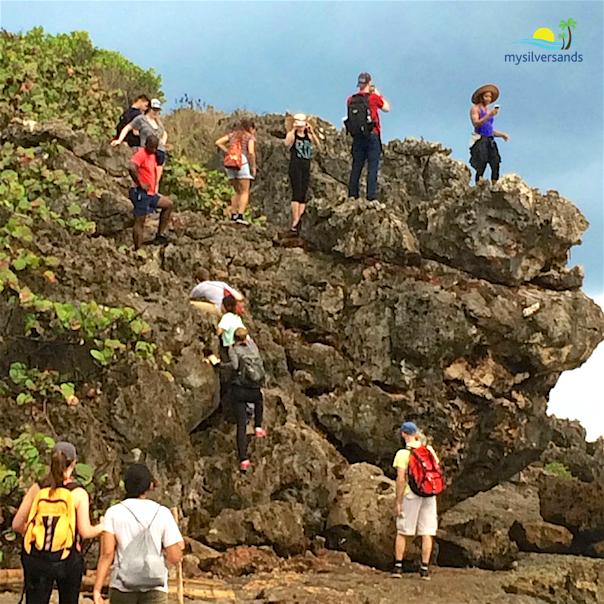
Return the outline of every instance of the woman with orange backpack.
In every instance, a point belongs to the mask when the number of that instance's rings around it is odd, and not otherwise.
[[[51,465],[48,475],[30,487],[18,509],[12,524],[13,529],[24,536],[22,558],[26,604],[48,604],[55,581],[59,592],[59,604],[77,604],[84,567],[84,560],[79,539],[92,539],[100,535],[104,527],[103,519],[95,527],[90,524],[88,492],[72,479],[76,463],[76,448],[69,442],[58,442],[52,449]]]
[[[243,118],[238,123],[235,130],[217,140],[216,144],[225,154],[224,164],[230,184],[235,191],[231,199],[230,208],[231,220],[237,224],[249,225],[243,216],[249,201],[251,182],[256,177],[257,167],[256,144],[256,128],[254,123],[251,119]]]

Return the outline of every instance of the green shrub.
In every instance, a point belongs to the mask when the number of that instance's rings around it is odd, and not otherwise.
[[[545,470],[554,474],[562,478],[575,480],[579,480],[571,472],[567,466],[560,462],[554,461],[546,464],[544,468]]]
[[[178,210],[190,210],[203,213],[216,218],[224,217],[224,211],[229,202],[233,192],[225,173],[214,170],[208,171],[198,163],[184,157],[174,157],[168,154],[168,159],[162,180],[162,189],[168,195],[174,196],[178,201],[177,206]]]
[[[122,110],[122,104],[134,91],[160,95],[161,78],[152,71],[143,70],[116,53],[100,50],[94,47],[87,32],[80,31],[54,36],[46,33],[39,26],[24,34],[14,34],[4,31],[0,32],[0,127],[4,127],[13,119],[41,121],[52,119],[61,119],[75,129],[81,130],[98,139],[106,139],[113,135],[116,123]]]

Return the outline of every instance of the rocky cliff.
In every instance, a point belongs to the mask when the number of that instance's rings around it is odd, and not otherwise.
[[[282,115],[258,117],[260,172],[251,194],[255,213],[267,216],[266,226],[237,227],[185,211],[176,215],[169,246],[146,248],[144,255],[131,252],[131,207],[127,197],[127,153],[96,142],[61,122],[7,125],[1,139],[24,158],[18,170],[58,171],[85,185],[76,200],[83,220],[95,222],[95,234],[72,230],[62,217],[73,207],[73,195],[58,190],[45,200],[53,216],[41,215],[36,207],[2,207],[0,217],[6,228],[27,214],[32,237],[20,238],[22,249],[42,258],[54,257],[52,278],[34,265],[18,272],[18,285],[6,277],[0,304],[0,371],[9,386],[0,393],[1,433],[15,435],[25,423],[76,443],[84,459],[116,486],[125,463],[144,458],[161,480],[160,498],[182,508],[190,535],[220,549],[238,544],[271,545],[282,555],[303,552],[317,536],[326,536],[335,547],[364,542],[373,515],[392,522],[392,489],[384,479],[399,444],[397,425],[410,418],[423,427],[440,454],[447,477],[443,510],[507,479],[540,457],[553,436],[546,401],[561,372],[581,365],[604,337],[604,314],[581,290],[581,270],[567,267],[568,252],[589,225],[576,206],[553,191],[542,194],[513,175],[471,187],[469,170],[439,144],[410,139],[385,146],[378,202],[346,199],[349,148],[345,135],[321,120],[325,146],[313,164],[312,195],[299,241],[282,235],[290,211]],[[227,409],[216,408],[212,395],[216,380],[212,367],[202,361],[204,352],[216,347],[214,322],[191,308],[187,298],[200,268],[240,289],[248,299],[244,321],[263,352],[270,376],[265,390],[267,438],[251,442],[252,468],[244,475],[237,470],[234,431]],[[52,330],[57,306],[33,307],[29,294],[57,303],[98,303],[101,313],[130,306],[145,325],[133,350],[85,334],[83,322],[74,318],[64,330]],[[42,372],[56,371],[76,387],[72,404],[36,393],[35,401],[17,405],[17,393],[7,376],[17,361]],[[376,541],[363,561],[381,565],[389,555],[390,544]],[[102,362],[89,353],[100,347],[111,352]],[[15,270],[9,246],[2,268]]]

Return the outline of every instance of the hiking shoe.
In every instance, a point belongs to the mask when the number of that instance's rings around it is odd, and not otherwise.
[[[267,432],[266,429],[260,427],[256,427],[255,430],[255,436],[260,437],[265,437],[267,436]]]
[[[240,471],[245,472],[248,470],[251,464],[251,461],[248,459],[241,462],[240,463]]]
[[[167,246],[170,242],[170,240],[164,235],[157,234],[154,240],[154,243],[160,245]]]
[[[392,570],[391,575],[394,578],[402,578],[403,576],[403,567],[402,562],[395,562]]]
[[[427,565],[422,564],[420,567],[419,571],[419,575],[421,579],[426,580],[430,580],[429,570]]]

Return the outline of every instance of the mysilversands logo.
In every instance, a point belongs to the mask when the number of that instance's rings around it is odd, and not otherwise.
[[[545,27],[540,28],[535,31],[532,38],[523,39],[511,44],[521,44],[534,46],[551,51],[547,53],[541,53],[532,51],[522,54],[505,54],[505,62],[510,62],[516,65],[529,62],[534,63],[577,63],[583,61],[583,55],[576,52],[572,53],[568,52],[571,46],[576,47],[577,43],[576,33],[573,36],[573,30],[576,29],[577,24],[574,19],[570,18],[567,21],[563,20],[558,24],[561,31],[557,36],[559,41],[557,42],[553,31]]]

